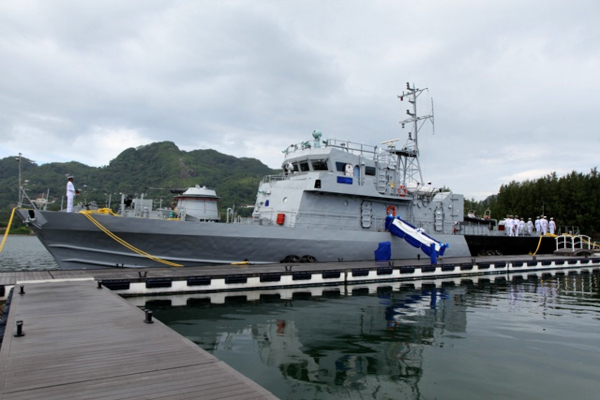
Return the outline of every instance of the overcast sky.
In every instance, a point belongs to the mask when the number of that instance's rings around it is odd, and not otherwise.
[[[375,145],[388,139],[409,137],[398,122],[406,118],[407,103],[397,98],[408,82],[429,90],[420,97],[421,111],[429,114],[433,97],[435,117],[435,134],[428,123],[419,135],[422,168],[426,180],[478,200],[498,192],[500,185],[515,180],[535,179],[555,171],[561,176],[574,170],[587,173],[600,163],[600,2],[596,0],[542,1],[513,0],[325,1],[222,1],[106,0],[99,1],[21,0],[0,2],[0,158],[21,153],[39,164],[75,160],[93,166],[103,166],[125,149],[168,139],[183,150],[212,149],[239,157],[253,157],[276,169],[281,166],[283,148],[310,138],[313,129],[322,130],[324,138],[346,139]]]

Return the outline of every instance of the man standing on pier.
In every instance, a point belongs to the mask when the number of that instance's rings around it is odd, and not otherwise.
[[[73,182],[73,176],[69,175],[67,178],[68,180],[66,188],[67,206],[66,212],[71,213],[73,212],[73,204],[75,193],[75,188]]]

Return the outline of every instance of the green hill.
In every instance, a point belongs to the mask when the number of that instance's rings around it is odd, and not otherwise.
[[[75,187],[81,191],[75,202],[96,202],[102,206],[107,204],[110,197],[112,209],[116,209],[120,200],[120,193],[135,196],[145,193],[145,197],[163,201],[163,205],[169,205],[173,197],[170,188],[182,188],[199,185],[215,189],[220,197],[222,210],[232,206],[253,205],[260,180],[264,175],[275,174],[280,171],[271,169],[258,160],[250,158],[238,158],[220,153],[213,150],[195,150],[188,152],[180,150],[173,142],[165,141],[127,149],[104,167],[91,167],[77,162],[37,164],[26,158],[22,158],[22,179],[28,197],[34,200],[38,198],[49,198],[49,209],[60,209],[65,194],[66,174],[74,175]],[[0,158],[0,226],[4,226],[8,219],[8,214],[18,201],[18,163],[15,157]],[[249,215],[251,208],[244,211]]]

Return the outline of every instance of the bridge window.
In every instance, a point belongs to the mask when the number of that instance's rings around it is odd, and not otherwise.
[[[311,160],[312,167],[313,171],[324,171],[328,170],[327,161],[328,160]]]
[[[307,161],[303,161],[299,163],[300,169],[300,171],[304,172],[309,171],[309,165]]]
[[[376,174],[376,168],[374,167],[366,166],[365,169],[365,175],[371,176],[375,176]]]

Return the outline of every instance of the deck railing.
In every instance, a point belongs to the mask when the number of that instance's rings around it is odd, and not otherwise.
[[[597,242],[592,242],[591,237],[584,235],[561,235],[556,238],[556,250],[563,250],[567,249],[574,252],[578,250],[592,250],[599,249],[600,247]]]
[[[260,217],[242,218],[234,221],[234,223],[249,224],[268,226],[275,225],[277,215],[281,213],[285,213],[286,225],[293,228],[294,227],[313,228],[317,229],[321,228],[347,230],[377,231],[381,232],[385,231],[386,217],[381,217],[371,216],[370,227],[363,227],[364,223],[361,216],[328,212],[323,211],[319,212],[277,211],[263,212]],[[408,221],[413,225],[424,230],[428,234],[433,237],[440,234],[448,234],[452,233],[452,224],[448,222],[444,222],[442,226],[443,231],[435,231],[433,221]]]

